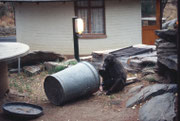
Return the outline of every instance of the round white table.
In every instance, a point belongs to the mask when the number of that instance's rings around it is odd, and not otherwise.
[[[14,42],[0,42],[0,98],[3,97],[6,92],[8,92],[9,88],[8,83],[8,68],[7,61],[10,60],[21,57],[27,54],[29,50],[29,46],[25,44]]]

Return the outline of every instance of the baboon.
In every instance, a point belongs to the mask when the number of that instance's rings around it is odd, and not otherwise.
[[[103,80],[102,86],[104,91],[106,91],[106,95],[109,95],[116,92],[120,91],[125,87],[123,86],[127,85],[126,81],[127,77],[126,71],[120,61],[117,60],[115,56],[109,54],[109,56],[108,54],[104,60],[103,66],[102,69],[99,70],[99,74],[102,76]],[[133,83],[132,81],[131,83]]]

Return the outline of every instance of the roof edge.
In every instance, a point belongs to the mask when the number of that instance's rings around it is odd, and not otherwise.
[[[77,1],[75,0],[0,0],[0,2],[64,2],[73,1]]]

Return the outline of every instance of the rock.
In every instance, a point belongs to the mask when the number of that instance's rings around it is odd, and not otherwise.
[[[82,61],[86,61],[91,62],[92,60],[92,56],[87,56],[83,57],[80,57],[81,62]]]
[[[178,71],[177,70],[177,63],[178,65],[177,60],[177,55],[169,55],[171,56],[164,57],[160,56],[158,60],[159,62],[170,69]]]
[[[177,41],[177,30],[175,29],[165,29],[161,30],[156,30],[155,32],[157,36],[163,39],[164,39],[169,42],[173,42],[176,43]]]
[[[145,48],[148,49],[148,48],[152,50],[150,52],[154,51],[156,47],[153,45],[141,44],[136,44],[138,45],[133,45],[133,47],[141,48]],[[149,52],[149,51],[148,50],[148,52]]]
[[[143,85],[139,85],[137,86],[136,86],[130,89],[128,92],[129,95],[135,94],[141,90],[144,86]]]
[[[130,67],[138,69],[136,68],[142,68],[156,66],[157,62],[157,57],[156,56],[148,57],[137,57],[139,56],[128,59],[128,63]]]
[[[169,83],[177,83],[177,71],[172,69],[170,69],[166,66],[163,64],[158,62],[158,74],[162,76],[167,79]]]
[[[144,68],[142,71],[142,75],[143,77],[150,74],[155,74],[154,68]]]
[[[18,71],[17,67],[16,69],[11,69],[10,68],[9,73],[17,73]],[[19,70],[22,71],[22,69]]]
[[[63,65],[57,62],[54,62],[50,61],[48,62],[44,62],[45,68],[48,72],[53,70],[54,69],[58,66]]]
[[[163,64],[159,62],[158,62],[157,66],[158,64],[158,74],[162,76],[167,79],[168,83],[177,83],[177,71],[172,69],[170,69],[166,66]]]
[[[157,63],[157,55],[156,51],[151,52],[147,53],[146,53],[134,56],[132,56],[128,59],[127,64],[128,62],[129,66],[135,69],[139,68],[142,69],[142,68],[155,66]]]
[[[172,93],[165,93],[165,94],[157,96],[153,98],[146,103],[140,108],[139,113],[139,117],[140,121],[174,121],[175,116],[176,118],[175,107],[175,95]]]
[[[158,40],[157,38],[155,42],[156,48],[157,50],[158,45],[161,43],[167,42],[165,41],[167,40],[160,38],[158,38]]]
[[[22,66],[27,66],[39,64],[49,61],[58,61],[60,62],[64,60],[66,58],[64,57],[60,54],[54,53],[55,52],[41,51],[35,51],[33,52],[32,52],[25,56],[21,57],[21,66],[24,67]],[[9,62],[8,67],[11,68],[17,68],[18,64],[17,66],[18,62],[16,61],[12,62]]]
[[[127,72],[130,73],[135,74],[139,72],[138,68],[134,69],[131,68],[127,66],[124,67]],[[124,65],[123,64],[123,66],[124,66]]]
[[[157,74],[149,74],[144,77],[142,78],[145,80],[151,82],[155,82],[162,83],[162,81]]]
[[[159,45],[168,45],[166,44],[162,44],[164,43],[168,43],[177,44],[174,42],[168,42],[167,40],[160,38],[158,38],[158,40],[157,38],[155,42],[156,48],[157,51],[159,49]],[[165,49],[168,49],[168,46],[166,46]]]
[[[177,65],[178,67],[177,58],[177,40],[176,36],[177,34],[177,30],[173,29],[167,29],[165,30],[158,30],[157,32],[160,36],[161,38],[156,40],[157,52],[158,61],[157,62],[158,70],[158,74],[162,75],[160,76],[165,76],[169,83],[173,83],[177,81]]]
[[[178,18],[171,20],[166,22],[162,24],[162,29],[174,29],[176,25],[177,19]]]
[[[175,84],[153,84],[155,85],[151,85],[144,88],[138,93],[129,99],[126,104],[126,107],[131,107],[144,101],[145,101],[150,98],[155,96],[160,95],[164,93],[171,92],[175,92],[173,93],[177,92],[177,85]]]
[[[174,49],[175,48],[176,50],[176,44],[175,44],[171,42],[166,42],[159,44],[158,48],[161,49],[172,49],[170,48]]]
[[[171,48],[173,49],[159,49],[158,48],[157,53],[159,57],[163,56],[172,55],[176,55],[177,53],[177,49],[175,48]]]
[[[143,62],[141,60],[137,58],[132,58],[134,59],[129,59],[128,62],[129,66],[133,68],[140,68],[140,64]]]
[[[140,62],[141,67],[149,67],[156,66],[157,62],[157,56],[152,57],[154,56],[150,57],[145,57],[143,58],[141,64]]]
[[[136,56],[140,56],[147,57],[147,54],[149,58],[150,56],[148,55],[152,55],[151,53],[155,54],[154,53],[155,47],[156,46],[139,44],[137,45],[131,46],[123,48],[116,49],[114,50],[98,51],[94,51],[92,54],[92,62],[96,69],[99,70],[100,67],[101,69],[105,56],[106,58],[107,54],[111,54],[115,56],[118,60],[119,61],[123,64],[124,67],[128,72],[135,73],[139,71],[137,68],[137,67],[141,61],[142,60],[135,59],[130,62],[130,64],[128,62],[129,58],[133,56],[134,57],[136,58]],[[149,60],[144,60],[144,63],[149,63]],[[132,68],[128,65],[131,65],[133,68]]]
[[[24,73],[28,75],[29,76],[33,76],[37,74],[43,70],[43,66],[41,65],[37,65],[39,66],[24,66],[23,69]]]
[[[94,51],[96,52],[92,52],[91,56],[92,54],[92,62],[100,62],[104,61],[105,56],[110,53],[106,53],[106,51],[104,52],[105,51]]]
[[[130,70],[130,72],[132,68],[127,64],[127,62],[129,58],[130,57],[124,56],[120,56],[122,57],[116,57],[117,60],[120,61],[126,70]]]

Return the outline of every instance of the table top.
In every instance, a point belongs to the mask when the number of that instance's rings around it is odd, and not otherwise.
[[[0,42],[0,62],[6,61],[17,58],[23,56],[27,54],[29,50],[29,46],[25,44],[17,42]]]

